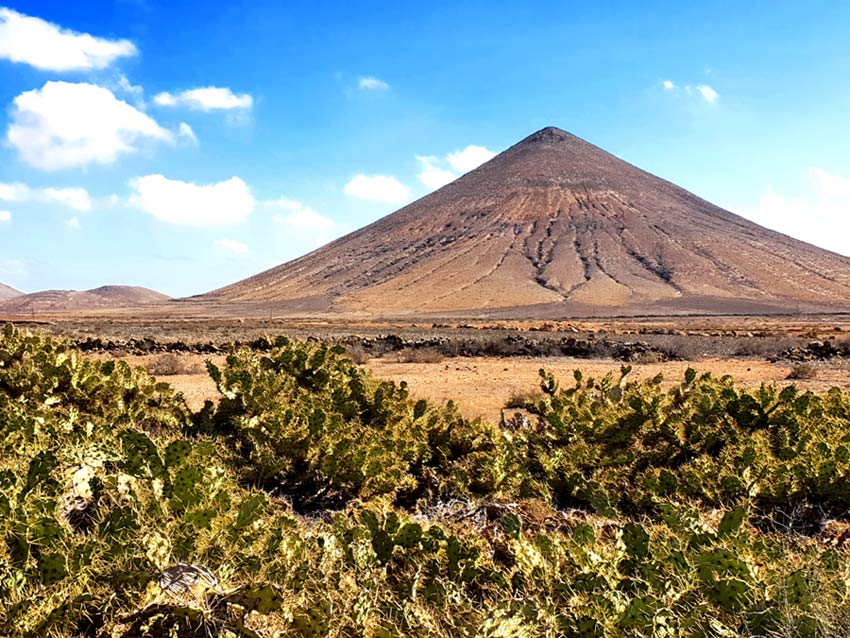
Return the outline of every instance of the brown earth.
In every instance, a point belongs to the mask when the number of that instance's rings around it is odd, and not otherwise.
[[[412,396],[442,403],[453,400],[464,415],[497,421],[506,402],[513,396],[533,392],[539,387],[539,369],[543,368],[554,373],[563,385],[573,385],[573,370],[580,369],[586,377],[598,378],[610,373],[618,376],[622,362],[607,360],[582,360],[570,358],[452,358],[429,363],[403,363],[392,357],[370,360],[364,365],[378,377],[408,383]],[[663,374],[667,386],[681,381],[688,367],[719,376],[730,373],[741,386],[757,386],[761,383],[783,385],[793,383],[786,379],[791,369],[791,363],[775,363],[754,359],[708,359],[695,362],[668,362],[653,364],[633,364],[629,378],[637,380]],[[218,393],[213,382],[205,372],[160,376],[182,393],[193,410],[202,407],[205,400],[218,401]],[[834,386],[850,390],[850,362],[836,362],[818,362],[815,366],[815,378],[792,381],[802,389],[822,392]],[[199,355],[179,355],[186,370],[200,370],[207,358]],[[132,365],[150,366],[157,357],[124,357]],[[210,357],[217,364],[223,364],[223,357]]]
[[[539,131],[453,183],[372,224],[296,260],[196,299],[198,312],[212,312],[232,304],[243,313],[250,306],[296,315],[443,317],[530,318],[698,313],[766,314],[785,311],[844,310],[850,297],[850,260],[754,224],[627,163],[578,138],[554,127]]]
[[[0,283],[0,301],[4,300],[9,299],[23,295],[21,292],[7,285]]]
[[[130,340],[157,340],[161,343],[217,344],[217,354],[169,353],[130,357],[126,351],[102,352],[97,356],[119,356],[134,365],[143,365],[184,393],[195,410],[207,399],[217,400],[217,390],[203,369],[208,358],[220,364],[228,343],[284,334],[293,338],[343,342],[353,337],[368,339],[392,336],[407,342],[425,339],[468,343],[503,343],[506,339],[528,338],[545,342],[571,335],[579,338],[645,340],[657,347],[674,347],[685,360],[631,363],[633,379],[663,374],[668,384],[678,382],[688,366],[718,375],[731,374],[737,382],[747,385],[792,383],[785,379],[796,362],[781,357],[774,362],[768,360],[789,347],[800,347],[813,342],[844,344],[850,334],[850,316],[800,316],[796,317],[681,317],[677,318],[590,320],[563,322],[516,321],[439,324],[364,321],[356,324],[330,320],[296,321],[277,319],[222,320],[165,318],[66,318],[49,323],[24,324],[20,327],[66,336],[78,342],[94,337],[124,343]],[[622,362],[609,359],[523,356],[435,357],[432,362],[405,363],[406,352],[387,352],[379,359],[361,351],[366,366],[378,377],[408,382],[413,395],[439,401],[456,400],[465,415],[497,419],[501,408],[513,394],[535,391],[539,384],[538,371],[541,366],[553,371],[563,384],[571,384],[574,368],[594,377],[618,373]],[[842,356],[812,362],[814,378],[793,381],[802,388],[823,391],[835,385],[850,390],[850,358]]]
[[[0,313],[7,315],[47,314],[56,313],[60,314],[108,309],[130,308],[168,301],[170,297],[144,287],[119,286],[111,285],[85,291],[63,290],[52,290],[23,295],[19,295],[0,301]]]

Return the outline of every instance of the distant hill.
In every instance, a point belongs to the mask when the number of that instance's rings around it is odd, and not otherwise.
[[[376,315],[559,316],[605,314],[673,314],[686,311],[759,313],[778,310],[842,308],[850,301],[850,260],[757,225],[642,170],[562,130],[552,127],[540,130],[460,179],[384,218],[300,258],[200,297],[204,301],[271,304],[307,311]]]
[[[0,313],[15,314],[70,312],[114,308],[131,307],[170,300],[168,296],[143,287],[117,286],[104,286],[92,290],[82,291],[52,290],[17,296],[0,302]]]
[[[23,295],[21,292],[7,285],[0,283],[0,301],[2,301]]]

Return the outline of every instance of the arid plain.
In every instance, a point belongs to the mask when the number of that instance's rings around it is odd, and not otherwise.
[[[147,320],[115,315],[76,315],[66,313],[32,320],[19,315],[17,325],[69,338],[86,351],[101,356],[116,357],[142,367],[183,393],[192,409],[199,409],[206,400],[218,401],[220,395],[205,369],[206,360],[221,364],[230,349],[242,345],[261,348],[278,336],[342,344],[354,359],[378,377],[407,383],[413,396],[441,403],[454,401],[464,415],[498,421],[504,412],[510,416],[512,399],[534,395],[539,386],[539,371],[542,367],[567,384],[577,369],[587,376],[619,375],[623,366],[631,366],[630,379],[638,380],[662,374],[667,384],[679,383],[688,367],[717,376],[729,374],[743,386],[795,384],[803,390],[823,391],[835,386],[850,390],[850,315],[774,316],[657,317],[560,321],[480,321],[435,323],[386,321],[353,322],[336,320],[244,319],[165,317]]]

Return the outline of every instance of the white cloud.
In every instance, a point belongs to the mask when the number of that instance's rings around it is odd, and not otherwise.
[[[106,86],[111,89],[114,93],[129,96],[134,104],[140,109],[144,110],[147,107],[144,99],[144,88],[139,85],[133,85],[125,75],[121,74],[115,79],[107,84]]]
[[[358,174],[347,183],[344,188],[344,194],[357,198],[398,204],[407,201],[410,196],[410,189],[392,176]]]
[[[254,208],[255,201],[247,184],[238,177],[233,177],[228,180],[212,184],[201,185],[189,182],[169,179],[159,174],[136,178],[130,181],[130,185],[134,192],[131,196],[130,203],[160,220],[170,224],[190,226],[215,226],[242,223]]]
[[[285,224],[301,230],[320,231],[324,232],[332,230],[336,227],[336,223],[331,219],[322,215],[310,207],[298,201],[286,199],[282,197],[271,204],[286,211],[288,211],[286,215],[276,215],[275,220],[279,223]]]
[[[168,142],[173,140],[172,134],[147,115],[118,98],[108,89],[88,83],[72,83],[49,81],[40,89],[28,91],[15,98],[7,134],[7,142],[17,150],[22,160],[38,169],[49,170],[86,166],[93,163],[106,164],[113,163],[120,155],[136,151],[138,142],[145,140]]]
[[[65,223],[65,228],[71,231],[76,231],[80,230],[81,226],[80,219],[76,216],[69,218]]]
[[[178,129],[178,136],[187,140],[191,143],[195,145],[199,143],[198,139],[194,131],[190,125],[184,122],[180,122]]]
[[[293,231],[297,231],[300,235],[305,236],[315,245],[325,244],[339,234],[340,227],[331,219],[319,213],[301,202],[282,197],[267,204],[283,210],[287,214],[279,214],[274,216],[275,222]]]
[[[90,210],[92,206],[91,199],[87,191],[83,188],[46,188],[41,190],[38,194],[45,201],[50,201],[59,203],[79,211],[86,211]]]
[[[78,187],[72,188],[32,188],[22,183],[0,183],[0,201],[20,203],[57,203],[79,211],[88,211],[93,207],[90,196],[86,189]]]
[[[482,146],[470,145],[463,149],[450,153],[442,160],[435,156],[415,156],[420,165],[420,172],[416,175],[420,182],[432,190],[439,188],[453,181],[462,175],[474,169],[492,158],[497,154]],[[440,164],[448,164],[452,170],[440,166]]]
[[[466,173],[476,168],[486,162],[495,157],[496,153],[480,146],[470,145],[464,149],[447,155],[447,162],[457,171],[461,173]]]
[[[75,32],[37,18],[28,16],[7,8],[0,8],[0,59],[7,59],[13,62],[25,63],[42,70],[57,71],[74,71],[106,68],[118,58],[137,55],[137,50],[133,43],[126,39],[112,40],[95,37],[89,34]]]
[[[429,188],[435,190],[457,179],[458,175],[450,170],[442,168],[436,165],[441,160],[434,156],[416,156],[417,161],[420,162],[420,171],[417,175],[418,180]]]
[[[718,99],[719,95],[711,86],[707,85],[698,85],[696,88],[697,90],[706,101],[710,103],[714,103]]]
[[[389,84],[381,79],[371,76],[359,77],[358,85],[361,90],[385,90],[389,89]]]
[[[245,244],[238,241],[226,239],[219,239],[214,243],[218,247],[235,254],[247,254],[249,251],[249,247]]]
[[[719,98],[718,92],[711,86],[707,84],[694,85],[686,84],[682,89],[685,95],[691,97],[698,96],[710,104],[715,103]],[[680,93],[679,87],[671,80],[663,80],[662,85],[664,91],[672,94],[679,95]]]
[[[10,222],[12,218],[12,213],[9,211],[4,210],[0,210],[0,222]]]
[[[813,168],[808,171],[810,191],[806,197],[789,197],[780,195],[772,186],[767,189],[755,210],[736,210],[742,215],[764,226],[827,249],[850,256],[850,190],[850,179],[833,175],[819,168]]]
[[[249,109],[253,104],[253,98],[248,94],[235,95],[229,88],[215,87],[205,87],[194,89],[186,90],[176,94],[165,92],[159,94],[154,97],[154,101],[157,105],[169,107],[184,106],[194,110],[209,112],[215,110]]]

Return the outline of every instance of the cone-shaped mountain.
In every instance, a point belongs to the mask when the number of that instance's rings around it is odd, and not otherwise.
[[[800,307],[839,307],[850,298],[850,260],[764,228],[631,165],[562,130],[552,127],[538,131],[458,180],[380,220],[300,258],[206,295],[208,300],[281,302],[292,307],[386,315],[514,311],[513,315],[660,312],[697,308],[717,312]]]

